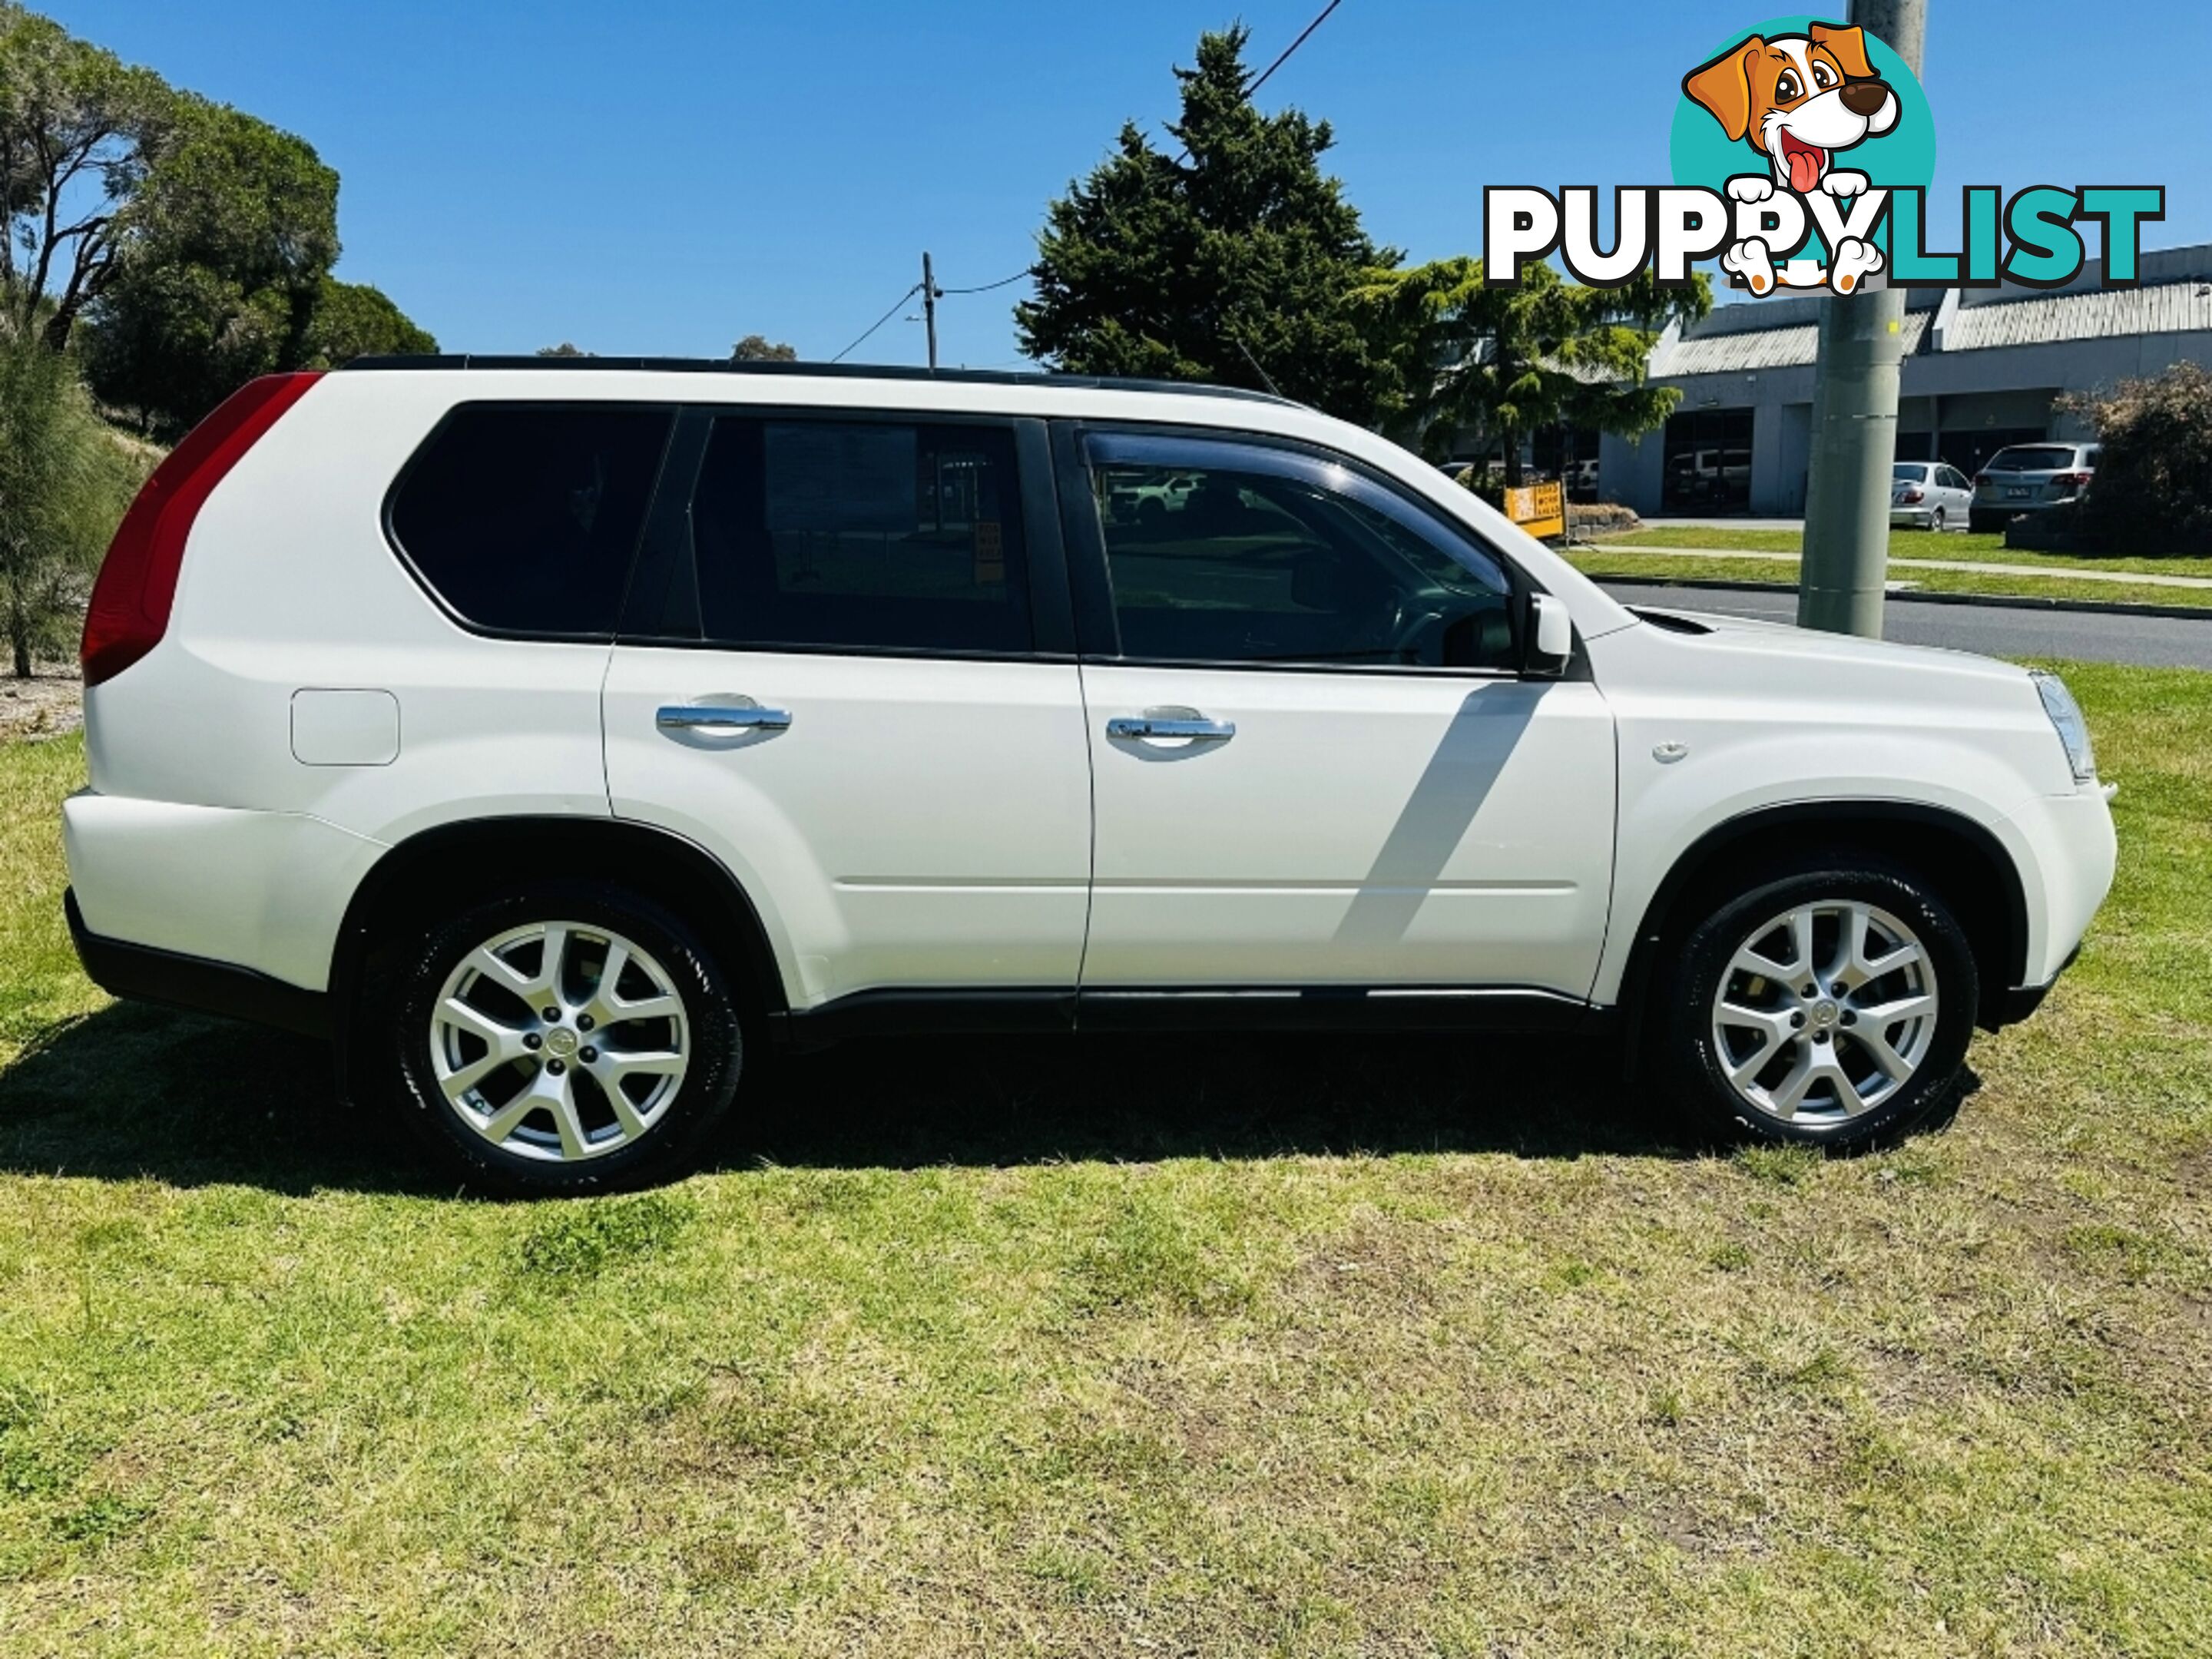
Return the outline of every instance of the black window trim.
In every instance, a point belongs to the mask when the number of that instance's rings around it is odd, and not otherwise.
[[[1072,664],[1076,660],[1075,628],[1069,605],[1068,576],[1046,422],[1037,417],[984,412],[864,405],[732,402],[683,404],[671,448],[678,464],[663,469],[613,641],[617,646],[715,652],[729,654]],[[713,422],[725,417],[790,422],[989,428],[1009,432],[1013,439],[1031,613],[1032,646],[1023,651],[842,644],[728,643],[695,634],[672,633],[651,624],[669,581],[690,580],[696,593],[696,549],[690,535],[690,514]],[[659,595],[643,591],[656,579],[664,585]]]
[[[1510,555],[1471,527],[1449,517],[1407,490],[1390,475],[1357,457],[1313,441],[1276,434],[1202,424],[1061,417],[1052,422],[1062,524],[1074,594],[1079,660],[1100,665],[1265,672],[1350,674],[1387,678],[1494,680],[1550,679],[1559,675],[1531,675],[1519,668],[1136,657],[1121,653],[1108,562],[1083,441],[1088,434],[1197,440],[1277,449],[1352,471],[1449,534],[1458,536],[1496,562],[1511,588],[1509,619],[1516,654],[1527,635],[1528,600],[1550,592]],[[1585,678],[1579,638],[1568,678]]]
[[[379,521],[385,541],[400,564],[441,616],[464,632],[477,637],[523,642],[609,645],[616,640],[623,605],[653,517],[683,409],[677,401],[660,399],[572,398],[543,399],[499,398],[460,400],[447,408],[408,456],[387,488],[380,507]],[[478,622],[464,615],[443,595],[409,552],[398,532],[393,515],[404,487],[448,428],[466,413],[497,409],[540,410],[649,410],[665,413],[671,418],[647,493],[646,509],[617,590],[616,627],[581,632],[506,628]]]

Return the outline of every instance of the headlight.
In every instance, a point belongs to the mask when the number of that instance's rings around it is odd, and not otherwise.
[[[2032,677],[2043,705],[2062,743],[2073,775],[2078,783],[2095,781],[2097,771],[2092,740],[2082,712],[2069,690],[2057,674],[2038,671]]]

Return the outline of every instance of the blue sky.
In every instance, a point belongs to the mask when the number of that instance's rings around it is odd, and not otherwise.
[[[1046,201],[1103,156],[1125,117],[1155,126],[1176,110],[1170,64],[1189,62],[1198,32],[1243,16],[1263,64],[1306,24],[1321,0],[1077,6],[1050,0],[757,4],[750,0],[47,0],[43,9],[87,38],[304,136],[342,173],[343,276],[381,286],[451,349],[521,352],[567,338],[599,352],[718,356],[756,330],[823,358],[847,344],[915,279],[925,246],[948,288],[995,281],[1027,264]],[[1420,258],[1479,251],[1483,185],[1662,182],[1680,76],[1766,6],[1443,3],[1431,0],[1347,0],[1261,95],[1331,119],[1340,137],[1332,161],[1376,238]],[[2194,0],[2026,9],[1998,0],[1931,0],[1925,76],[1940,142],[1931,229],[1962,183],[2166,184],[2168,222],[2146,229],[2148,247],[2212,240],[2212,134],[2197,75],[2212,52],[2212,9]],[[939,315],[945,362],[1016,366],[1008,291],[945,301]],[[856,356],[876,362],[921,362],[921,327],[894,319]]]

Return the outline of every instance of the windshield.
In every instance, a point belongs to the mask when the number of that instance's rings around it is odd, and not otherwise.
[[[2071,467],[2075,453],[2069,446],[2011,447],[2000,451],[1987,465],[1987,470],[2015,471],[2058,471]]]
[[[1926,464],[1893,464],[1893,478],[1899,482],[1922,483],[1926,482],[1927,468]]]

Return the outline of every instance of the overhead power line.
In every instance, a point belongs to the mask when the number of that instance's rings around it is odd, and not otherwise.
[[[991,291],[1030,277],[1032,273],[1031,268],[1025,267],[1012,276],[994,283],[972,287],[950,288],[939,287],[937,292],[940,296],[948,295],[970,295]]]
[[[1252,84],[1249,91],[1255,94],[1267,82],[1304,43],[1340,5],[1342,0],[1330,1],[1301,33]]]
[[[1326,6],[1252,83],[1249,92],[1255,94],[1295,53],[1341,3],[1343,0],[1329,0]],[[965,295],[986,292],[1006,286],[1030,276],[1033,270],[1025,269],[1000,281],[971,288],[951,289],[939,288],[937,291],[940,295]]]
[[[924,294],[926,304],[933,309],[934,298],[986,293],[1030,278],[1034,269],[1027,266],[1008,276],[992,283],[969,287],[944,288],[926,276],[925,281],[908,289],[882,317],[830,362],[840,362],[884,325],[916,293]],[[1248,95],[1255,94],[1279,71],[1340,5],[1343,0],[1328,0],[1327,4],[1251,84]],[[1240,341],[1239,347],[1264,381],[1267,377]]]
[[[921,290],[921,284],[916,283],[903,292],[890,308],[848,345],[830,360],[833,363],[842,361],[898,313],[907,301]]]

